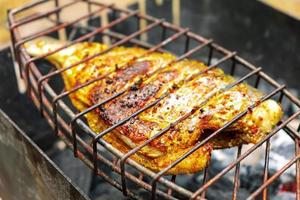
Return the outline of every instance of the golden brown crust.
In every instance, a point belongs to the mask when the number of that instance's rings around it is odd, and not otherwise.
[[[168,126],[193,110],[192,114],[135,154],[131,156],[137,162],[155,171],[160,171],[176,160],[215,130],[219,129],[250,105],[258,101],[262,94],[255,89],[245,84],[240,84],[224,92],[217,92],[235,81],[233,77],[226,75],[218,68],[210,70],[205,73],[199,73],[207,68],[203,63],[191,60],[185,60],[171,63],[175,58],[172,54],[154,52],[146,55],[146,50],[139,48],[132,48],[118,47],[98,57],[64,72],[63,77],[68,90],[97,77],[106,75],[104,78],[70,95],[72,102],[77,109],[81,111],[112,96],[122,90],[128,88],[129,90],[120,96],[95,110],[85,115],[90,127],[96,132],[100,132],[132,114],[160,97],[165,93],[169,93],[161,102],[132,119],[104,137],[104,139],[122,152],[126,152],[149,139]],[[239,120],[214,139],[200,148],[169,171],[170,174],[193,173],[203,169],[209,161],[211,148],[225,148],[240,145],[246,143],[255,143],[265,136],[280,119],[282,115],[281,107],[273,99],[262,103]],[[100,52],[108,47],[97,43],[81,43],[69,49],[59,52],[48,59],[59,67],[66,67],[81,60],[85,57]],[[44,49],[47,44],[43,43],[34,48]]]

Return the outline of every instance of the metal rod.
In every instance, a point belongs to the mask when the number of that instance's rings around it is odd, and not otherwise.
[[[296,200],[300,200],[300,160],[299,158],[296,162],[296,178],[295,176],[296,180]],[[295,156],[300,155],[300,146],[299,139],[296,139],[295,142]]]
[[[202,44],[199,45],[183,54],[182,56],[178,57],[178,60],[181,60],[185,58],[190,56],[204,47],[212,43],[214,41],[211,39],[207,41]]]
[[[258,88],[260,81],[260,76],[257,76],[256,81],[254,85],[255,88]]]
[[[22,71],[20,65],[20,61],[19,54],[14,45],[16,41],[15,35],[13,30],[11,28],[10,30],[11,44],[10,46],[11,54],[13,62],[16,78],[19,92],[23,94],[26,90],[26,83],[22,75]],[[8,19],[11,14],[11,10],[9,10],[7,11]],[[12,20],[8,20],[8,26],[10,27],[12,22],[10,21]]]
[[[234,183],[234,187],[232,196],[232,200],[236,200],[237,198],[237,194],[240,182],[239,184],[239,180],[240,168],[240,163],[237,163],[235,170]],[[239,146],[238,148],[237,155],[237,159],[239,158],[241,154],[242,146]]]
[[[166,36],[166,27],[164,26],[162,26],[161,40],[161,41],[165,40]]]
[[[270,145],[270,141],[269,138],[266,142],[265,157],[264,169],[263,182],[264,183],[267,181],[268,177],[269,161]],[[266,187],[263,191],[263,200],[267,200],[268,198],[268,192]]]
[[[231,75],[233,76],[235,71],[236,65],[236,61],[234,60],[233,59],[232,64],[230,74]]]
[[[106,35],[114,39],[114,40],[118,39],[118,40],[122,39],[127,36],[121,33],[117,32],[116,32],[111,29],[101,33],[104,35]],[[129,42],[135,45],[140,46],[146,48],[150,48],[154,46],[154,45],[148,43],[144,41],[143,41],[134,38],[130,40],[129,41]],[[83,26],[79,24],[72,25],[79,29],[83,29],[88,31],[92,31],[96,29],[96,27],[88,26]],[[163,49],[159,49],[156,51],[161,52],[168,52],[167,50]],[[51,19],[48,20],[52,21]]]
[[[212,69],[217,67],[220,64],[231,58],[232,58],[238,53],[234,52],[231,52],[231,53],[225,56],[220,59],[215,63],[209,66],[209,67],[202,71],[190,77],[190,80],[201,74],[206,72]],[[260,68],[259,68],[260,70],[262,69]]]
[[[190,38],[191,37],[188,37],[187,33],[186,35],[186,39],[185,44],[184,53],[185,53],[189,50]]]
[[[211,47],[213,46],[210,46],[208,58],[207,63],[207,65],[210,65],[211,64],[211,60],[213,55],[213,50],[215,50]]]
[[[57,26],[60,22],[60,12],[56,12],[55,15],[56,13],[56,24]],[[59,0],[55,0],[55,8],[58,9],[59,7]]]
[[[35,20],[37,20],[43,18],[50,16],[48,15],[56,14],[62,10],[63,9],[68,7],[81,1],[82,0],[75,0],[61,6],[55,7],[54,9],[40,14],[34,15],[24,18],[21,20],[15,23],[10,26],[11,29],[14,29],[22,25],[26,24]]]
[[[171,178],[171,182],[175,183],[176,179],[176,175],[172,175]],[[168,188],[167,193],[169,195],[173,194],[172,193],[172,189],[170,188]]]
[[[203,186],[207,181],[209,173],[209,166],[207,166],[204,170],[203,183],[202,181]],[[203,191],[200,196],[201,196],[201,198],[205,199],[206,191]]]
[[[19,13],[20,12],[25,11],[23,10],[27,10],[33,7],[40,5],[40,4],[48,2],[50,0],[40,0],[36,1],[27,3],[24,4],[19,7],[15,8],[11,10],[11,16],[12,16]]]
[[[114,7],[113,6],[113,4],[110,4],[105,7],[102,7],[94,11],[89,14],[84,15],[70,22],[63,22],[59,21],[59,23],[55,26],[51,27],[47,29],[34,34],[30,35],[23,39],[15,43],[16,48],[18,48],[23,44],[27,42],[42,36],[44,36],[59,30],[68,26],[74,25],[80,21],[95,15],[100,12],[106,9]]]

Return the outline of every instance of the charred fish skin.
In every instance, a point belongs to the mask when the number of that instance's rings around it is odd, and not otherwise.
[[[81,111],[111,96],[124,89],[129,89],[125,93],[101,107],[85,115],[90,126],[95,132],[99,132],[127,117],[167,93],[166,97],[156,105],[137,116],[104,137],[104,139],[121,151],[126,152],[144,142],[184,115],[190,113],[193,109],[197,108],[194,112],[160,137],[153,141],[131,157],[141,164],[155,171],[159,171],[170,164],[183,155],[202,139],[212,132],[220,128],[249,105],[256,102],[263,94],[250,86],[242,83],[224,92],[217,92],[236,80],[232,77],[227,75],[221,70],[217,68],[201,73],[207,66],[196,60],[185,60],[174,62],[176,56],[166,53],[148,53],[145,49],[133,47],[117,47],[108,52],[64,72],[62,75],[67,91],[81,84],[98,77],[103,76],[100,80],[81,89],[70,95],[71,101],[77,109]],[[205,168],[210,158],[210,154],[213,148],[225,148],[248,143],[256,143],[269,133],[281,118],[283,114],[281,106],[275,101],[269,100],[263,102],[211,141],[200,148],[169,171],[170,174],[194,173]],[[99,43],[93,43],[83,42],[70,47],[51,55],[47,59],[59,68],[67,67],[85,58],[108,48],[107,46]],[[25,45],[29,54],[36,56],[59,47],[62,43],[46,38],[40,39]]]
[[[183,84],[157,105],[150,109],[140,114],[138,118],[133,119],[118,129],[123,138],[127,136],[126,141],[131,141],[132,145],[142,143],[184,115],[192,111],[195,107],[199,107],[195,113],[180,123],[161,137],[153,141],[150,146],[160,149],[160,151],[171,152],[178,148],[184,148],[195,144],[202,135],[202,133],[216,131],[253,103],[257,102],[263,94],[245,84],[240,84],[229,90],[219,94],[217,92],[235,81],[235,79],[224,74],[222,70],[218,69],[214,69],[195,77],[193,80]],[[251,114],[249,113],[226,130],[232,132],[231,136],[238,140],[234,144],[256,143],[266,135],[280,119],[282,115],[282,111],[280,106],[272,100],[267,100],[256,107]],[[150,102],[156,99],[154,93],[158,93],[158,89],[165,90],[155,85],[155,81],[152,81],[147,84],[145,84],[137,91],[130,91],[104,106],[106,107],[99,114],[108,121],[115,123],[122,119],[124,116],[128,116],[145,106],[146,102]],[[228,143],[220,143],[218,137],[213,142],[217,148],[223,148],[236,146],[232,144],[232,139],[228,138],[230,134],[222,139],[229,139]],[[192,68],[186,67],[193,61],[184,61],[184,66],[192,71]],[[216,93],[215,97],[209,98],[213,93]],[[198,63],[198,69],[201,69],[201,63]],[[209,101],[204,105],[202,105],[207,99]],[[173,69],[178,69],[174,64]],[[142,153],[147,155],[147,150]],[[155,157],[151,152],[150,157]],[[163,81],[157,76],[157,80]],[[169,84],[172,82],[168,80]]]

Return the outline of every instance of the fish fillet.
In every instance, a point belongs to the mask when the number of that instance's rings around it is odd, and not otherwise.
[[[125,93],[87,114],[85,116],[91,129],[98,133],[113,125],[160,98],[166,96],[156,104],[103,137],[104,139],[120,151],[125,152],[143,143],[167,127],[172,126],[163,135],[155,139],[135,154],[130,157],[147,168],[157,171],[161,170],[169,165],[214,131],[219,129],[249,106],[259,101],[263,93],[244,83],[239,84],[224,92],[224,88],[235,81],[233,77],[225,74],[221,69],[216,68],[203,72],[208,67],[200,61],[186,59],[181,61],[175,61],[176,57],[168,53],[153,52],[148,54],[146,49],[134,47],[117,47],[112,50],[62,73],[66,89],[69,90],[81,84],[98,77],[103,78],[71,94],[70,98],[74,106],[81,111],[110,97],[120,91],[127,89]],[[206,167],[210,159],[211,150],[218,148],[226,148],[251,143],[256,143],[269,133],[280,120],[283,114],[281,106],[275,100],[267,100],[258,104],[253,110],[249,110],[247,114],[170,170],[168,174],[175,174],[194,173]],[[83,42],[71,46],[46,58],[58,68],[64,68],[94,54],[104,50],[109,47],[99,43]],[[37,56],[60,47],[63,43],[51,38],[43,37],[25,44],[25,48],[30,55]]]

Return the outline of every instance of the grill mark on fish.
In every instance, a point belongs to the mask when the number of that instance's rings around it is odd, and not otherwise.
[[[100,111],[100,116],[106,120],[109,124],[114,124],[121,120],[125,117],[128,116],[134,112],[138,109],[144,106],[148,100],[156,94],[159,89],[160,88],[155,85],[149,84],[151,85],[147,85],[139,90],[132,90],[121,99],[116,100],[109,104],[109,106],[105,106],[106,108],[102,111]]]
[[[92,88],[90,93],[90,97],[89,97],[92,103],[95,104],[102,100],[108,98],[120,90],[120,88],[124,87],[127,83],[135,77],[139,75],[143,75],[149,71],[152,66],[151,62],[149,61],[141,61],[139,62],[135,62],[128,67],[124,69],[118,71],[114,74],[106,79],[101,81]]]
[[[114,77],[116,81],[121,81],[125,82],[130,80],[134,78],[134,77],[138,75],[145,74],[148,72],[151,65],[151,62],[147,61],[139,61],[134,63],[133,63],[130,67],[119,71],[116,76],[117,77]]]

